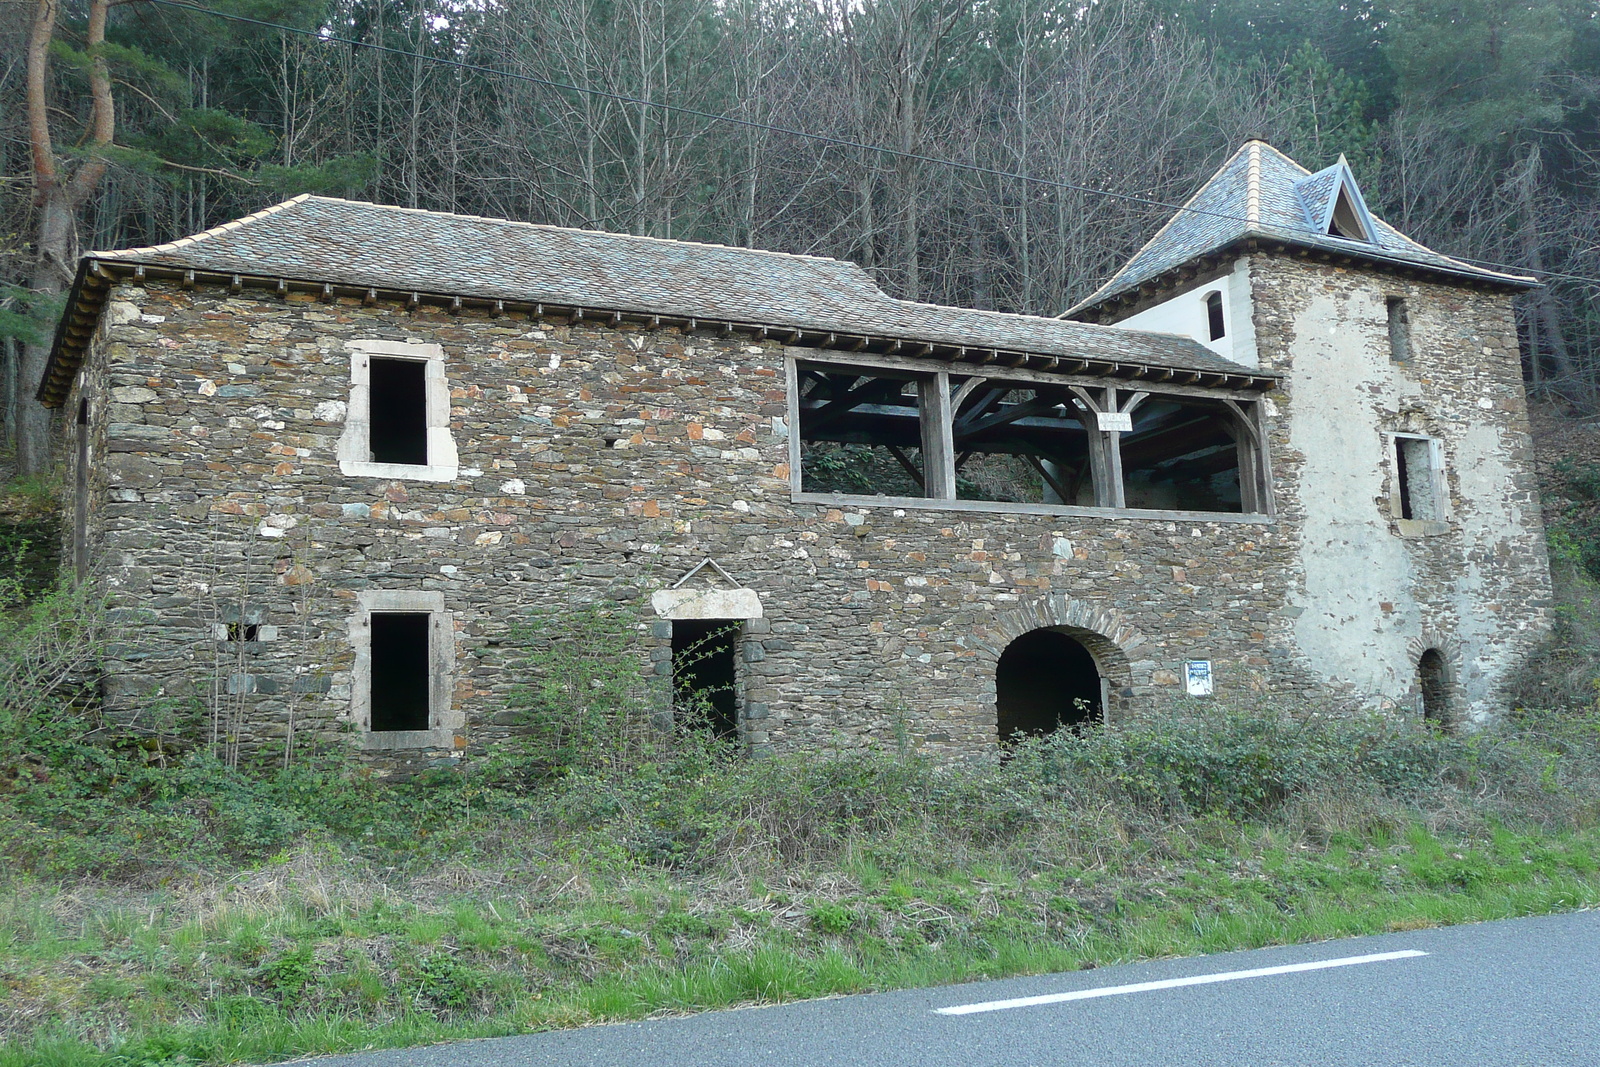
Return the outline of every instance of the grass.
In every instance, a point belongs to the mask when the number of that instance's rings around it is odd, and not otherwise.
[[[1464,741],[1375,720],[1296,718],[1266,707],[1196,713],[1192,708],[1129,727],[1029,746],[1009,761],[948,765],[890,753],[740,763],[692,740],[648,769],[575,770],[535,787],[456,774],[379,787],[334,762],[249,777],[194,757],[181,769],[115,767],[144,810],[118,817],[90,802],[82,816],[118,825],[29,822],[17,792],[0,801],[0,841],[30,869],[10,876],[0,898],[0,1066],[257,1062],[867,991],[911,987],[1600,906],[1600,751],[1592,714],[1526,715],[1502,732]],[[235,835],[242,819],[273,845],[253,853]],[[50,851],[18,845],[23,829],[54,835]],[[1249,743],[1281,754],[1264,772]],[[89,797],[97,785],[80,772],[72,788]],[[1217,773],[1227,759],[1255,770]],[[229,814],[219,796],[249,810]]]

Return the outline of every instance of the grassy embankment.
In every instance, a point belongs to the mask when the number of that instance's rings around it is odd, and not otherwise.
[[[160,736],[119,747],[43,677],[70,680],[95,631],[92,608],[65,594],[5,614],[0,636],[0,1067],[254,1061],[778,1000],[1050,970],[1600,905],[1599,599],[1583,565],[1582,487],[1555,538],[1563,593],[1559,638],[1525,678],[1523,708],[1497,730],[1461,737],[1310,707],[1178,707],[1140,723],[1023,746],[1008,762],[939,763],[902,750],[743,763],[692,732],[660,743],[628,702],[632,680],[607,674],[557,633],[529,637],[529,673],[555,683],[529,692],[530,741],[496,759],[397,786],[371,782],[330,752],[298,751],[288,769],[231,770],[199,751],[173,752]],[[579,715],[566,696],[588,696]]]

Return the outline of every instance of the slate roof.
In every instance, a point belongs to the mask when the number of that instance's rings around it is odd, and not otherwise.
[[[1274,378],[1219,357],[1189,338],[1031,316],[912,302],[891,298],[858,265],[835,259],[548,226],[304,195],[203,233],[153,247],[86,253],[84,262],[140,264],[213,274],[275,278],[394,291],[441,294],[737,323],[1148,365],[1162,368]]]
[[[1252,239],[1333,252],[1342,256],[1522,289],[1538,286],[1536,279],[1489,270],[1434,252],[1368,213],[1376,238],[1376,244],[1330,236],[1313,219],[1324,222],[1343,177],[1349,177],[1348,167],[1337,164],[1315,175],[1265,142],[1248,141],[1187,201],[1181,210],[1102,287],[1064,313],[1068,317],[1081,314],[1189,262]],[[1348,178],[1357,203],[1362,203],[1352,176]]]

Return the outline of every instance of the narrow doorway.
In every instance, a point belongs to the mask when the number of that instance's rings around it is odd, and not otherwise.
[[[76,577],[81,580],[87,574],[88,562],[89,432],[89,402],[81,399],[77,413],[73,529],[73,560]]]
[[[1001,655],[996,669],[996,684],[999,738],[1004,743],[1049,733],[1056,729],[1098,722],[1104,717],[1102,679],[1094,658],[1082,644],[1065,633],[1049,629],[1036,629],[1013,640]]]
[[[672,624],[672,674],[674,711],[679,715],[702,724],[718,737],[732,740],[738,737],[736,655],[740,623],[728,620],[674,620]]]
[[[1438,649],[1430,648],[1422,653],[1417,664],[1417,680],[1421,695],[1423,720],[1442,729],[1448,728],[1452,721],[1449,705],[1449,697],[1444,658]]]

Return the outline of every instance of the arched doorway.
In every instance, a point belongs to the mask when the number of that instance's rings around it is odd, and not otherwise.
[[[1003,744],[1028,736],[1045,734],[1061,727],[1101,721],[1104,713],[1102,678],[1095,659],[1084,646],[1067,633],[1042,627],[1020,635],[1005,648],[996,667],[996,691],[999,737]]]
[[[1453,722],[1449,701],[1449,689],[1445,658],[1438,648],[1429,648],[1422,653],[1417,662],[1417,682],[1421,695],[1422,710],[1424,721],[1442,728],[1448,728]]]

